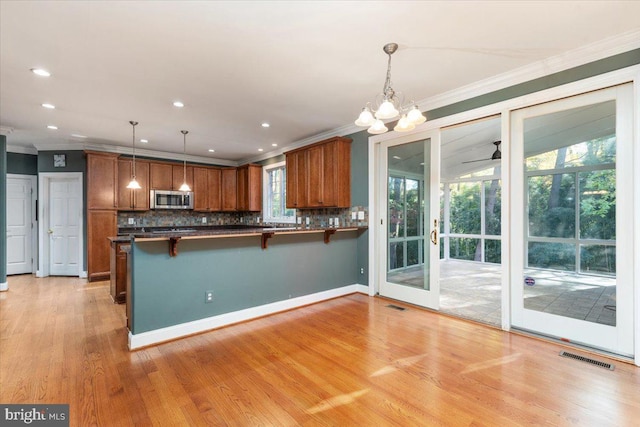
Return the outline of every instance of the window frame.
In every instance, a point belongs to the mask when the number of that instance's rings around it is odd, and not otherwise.
[[[276,169],[284,169],[286,177],[286,161],[282,161],[263,166],[263,175],[262,179],[263,187],[263,223],[279,223],[296,224],[296,210],[292,208],[294,214],[290,217],[275,217],[271,216],[270,202],[271,202],[270,172]],[[286,205],[286,179],[282,182],[282,188],[283,212],[287,210]]]

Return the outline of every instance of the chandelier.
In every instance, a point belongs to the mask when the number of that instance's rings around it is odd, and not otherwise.
[[[426,118],[418,108],[418,106],[412,101],[408,105],[404,105],[404,97],[401,92],[397,92],[392,88],[391,75],[391,56],[398,48],[398,44],[394,43],[388,43],[383,47],[383,51],[388,55],[388,65],[386,77],[382,93],[378,94],[373,104],[368,102],[355,122],[356,126],[368,127],[368,132],[372,134],[381,134],[387,132],[388,128],[384,124],[383,120],[392,119],[401,116],[393,130],[400,132],[406,132],[414,129],[416,125],[426,122]]]

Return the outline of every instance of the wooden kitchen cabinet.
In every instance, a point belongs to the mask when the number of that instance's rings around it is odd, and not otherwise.
[[[118,155],[109,153],[95,152],[86,152],[87,162],[87,209],[116,209],[117,205],[117,199]]]
[[[262,211],[262,167],[259,165],[253,164],[249,164],[237,168],[237,210],[242,211]]]
[[[221,170],[217,168],[201,167],[193,167],[193,185],[192,189],[194,194],[194,211],[201,211],[212,212],[221,210]]]
[[[237,175],[236,168],[226,168],[221,170],[221,211],[237,211]]]
[[[351,149],[351,139],[342,137],[336,137],[285,153],[287,168],[287,208],[309,208],[350,207],[351,177],[350,171]]]
[[[168,163],[150,162],[149,175],[149,190],[171,190],[173,185],[173,165]]]
[[[136,160],[136,179],[142,188],[136,190],[126,188],[133,174],[132,167],[132,159],[124,159],[120,158],[118,161],[118,202],[117,206],[118,210],[131,211],[145,211],[149,210],[150,195],[149,194],[149,161],[144,161]]]
[[[186,169],[183,168],[183,164],[177,165],[173,164],[172,167],[172,186],[170,189],[178,192],[180,188],[185,181],[186,177],[186,182],[192,190],[194,185],[193,176],[193,166],[186,165]]]
[[[117,235],[117,212],[115,209],[103,210],[92,209],[87,211],[87,254],[88,276],[89,281],[106,280],[110,278],[110,245],[107,237],[113,237]]]
[[[130,244],[130,242],[123,242],[111,241],[110,266],[111,273],[110,282],[110,294],[114,303],[122,304],[122,303],[126,302],[127,289],[127,253],[124,248]]]

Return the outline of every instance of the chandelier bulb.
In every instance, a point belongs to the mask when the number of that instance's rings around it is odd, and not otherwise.
[[[372,126],[374,124],[375,120],[371,111],[368,107],[364,107],[361,112],[358,118],[355,122],[356,126],[368,127]]]
[[[367,131],[371,134],[382,134],[388,131],[388,129],[382,121],[382,120],[377,119],[374,123]]]
[[[416,126],[408,120],[406,115],[403,115],[394,128],[394,131],[401,132],[407,132],[413,130]]]

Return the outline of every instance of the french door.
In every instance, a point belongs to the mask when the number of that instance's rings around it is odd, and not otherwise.
[[[435,309],[439,308],[438,262],[439,256],[438,222],[439,214],[439,136],[436,131],[427,134],[413,135],[409,141],[403,138],[381,143],[379,155],[380,172],[379,177],[380,200],[378,210],[381,231],[378,235],[379,239],[380,256],[378,265],[379,289],[381,295],[418,305]]]
[[[625,356],[634,356],[633,255],[633,151],[632,142],[633,92],[631,83],[535,106],[513,112],[511,119],[511,173],[512,263],[511,292],[512,326]]]

